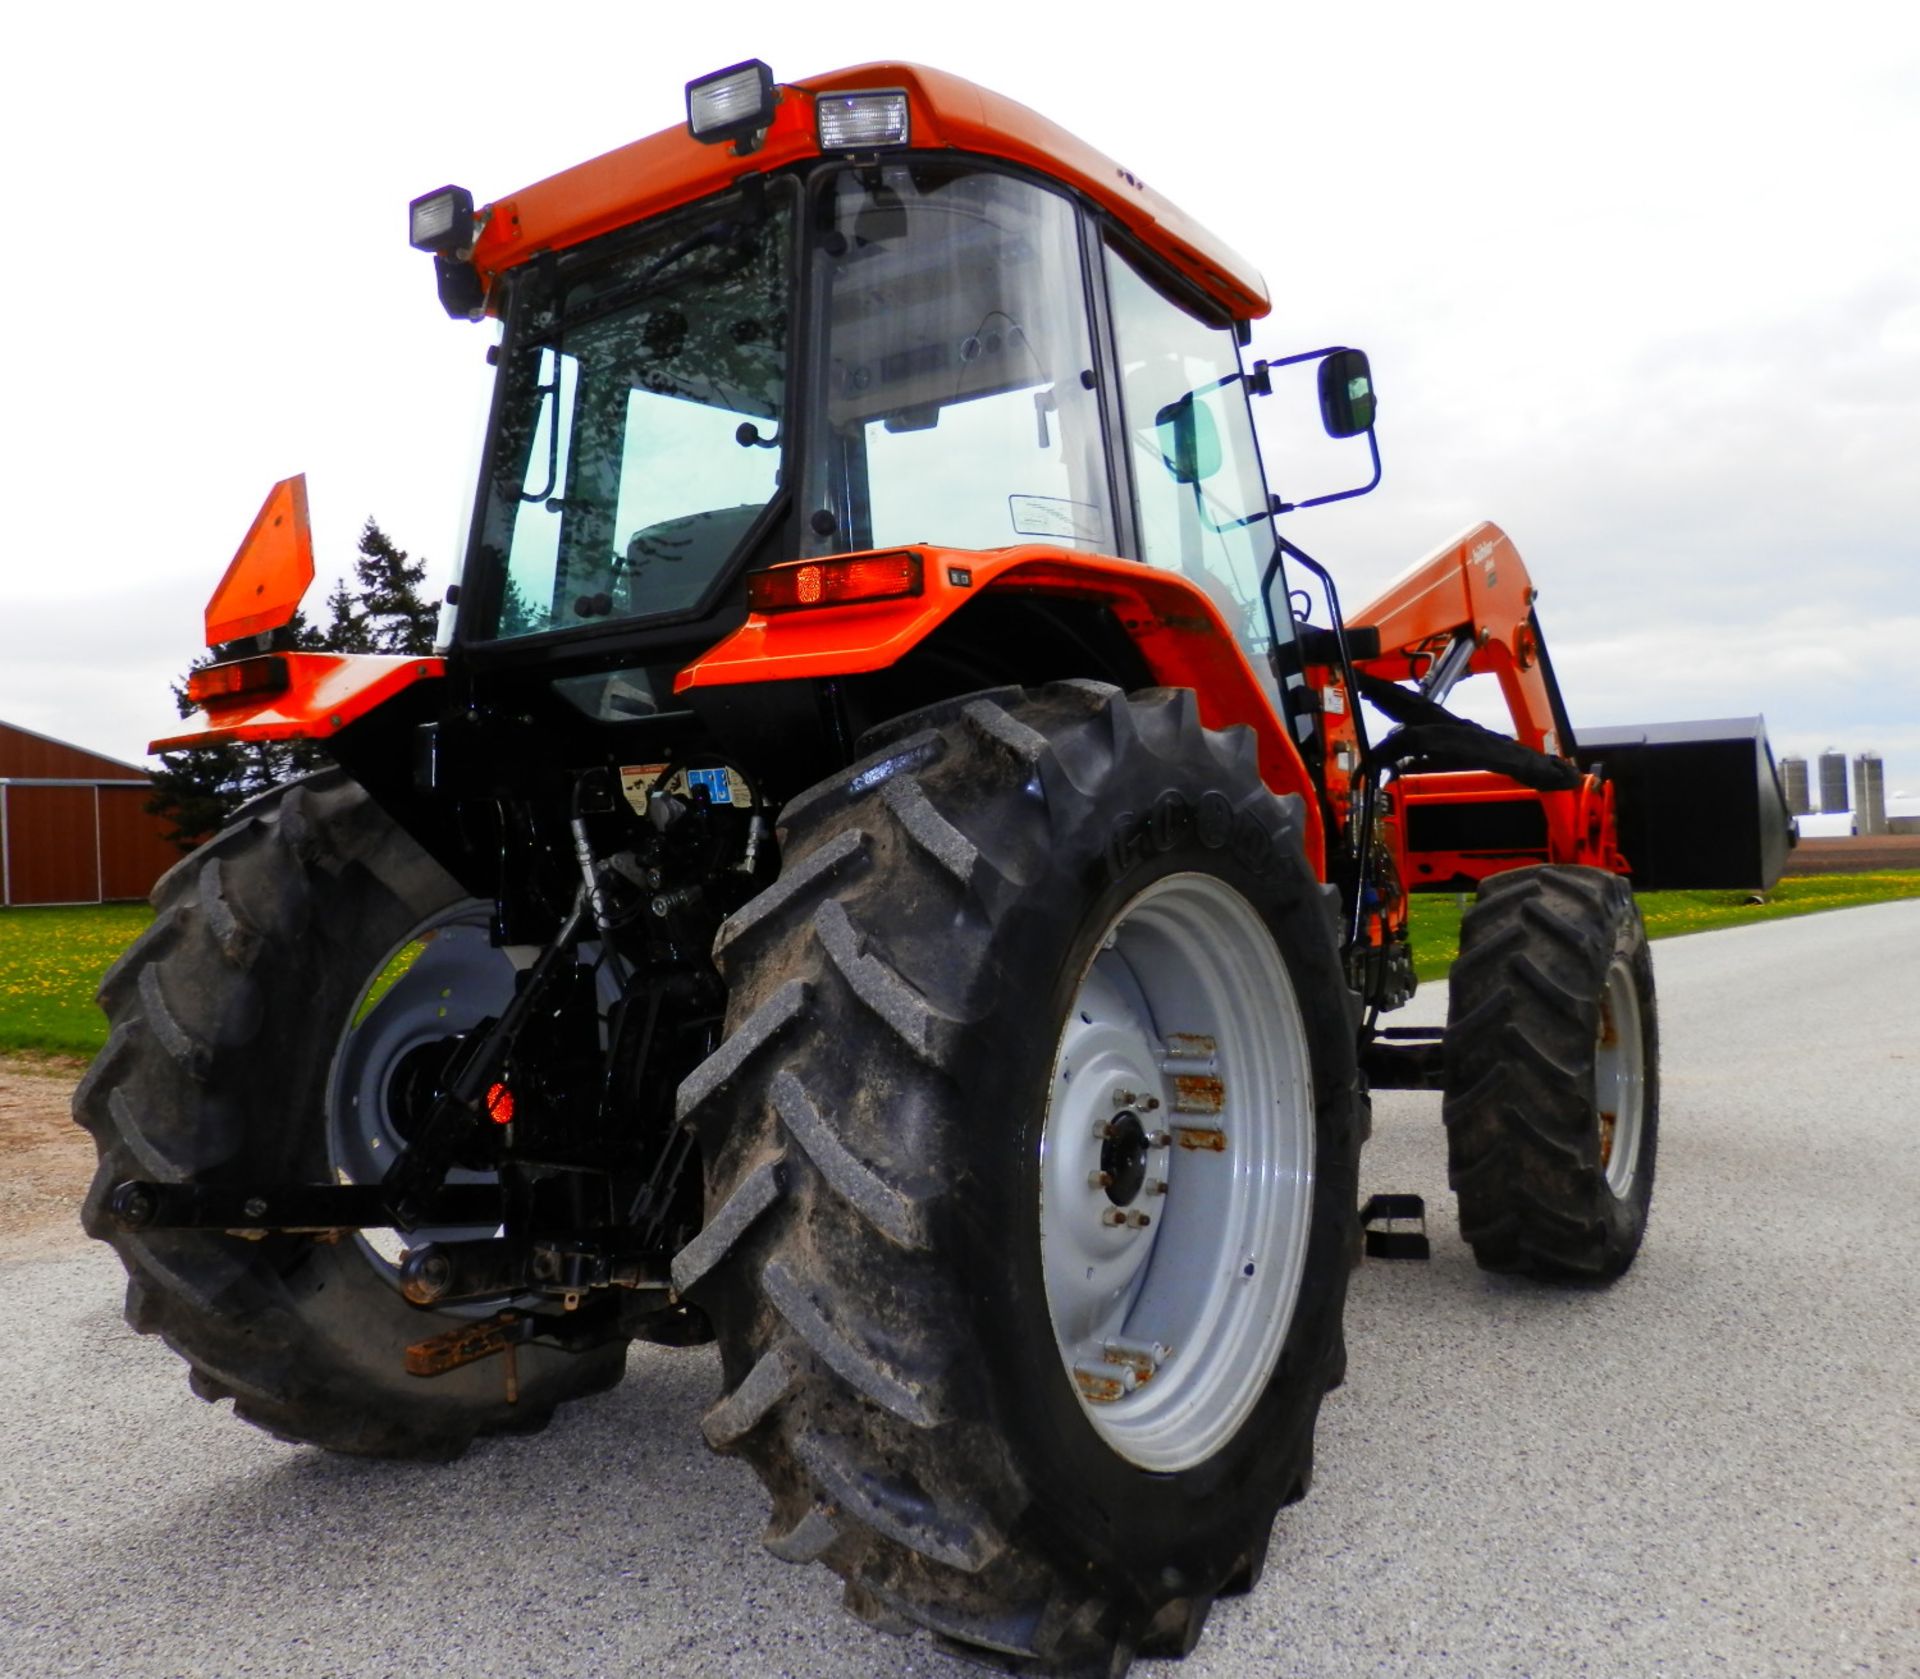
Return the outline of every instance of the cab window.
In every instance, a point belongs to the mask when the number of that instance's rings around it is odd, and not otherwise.
[[[1263,654],[1270,638],[1259,585],[1272,549],[1265,493],[1232,329],[1202,319],[1153,280],[1122,248],[1109,245],[1107,265],[1112,324],[1120,373],[1122,444],[1134,487],[1141,559],[1186,574],[1208,594],[1244,647]]]

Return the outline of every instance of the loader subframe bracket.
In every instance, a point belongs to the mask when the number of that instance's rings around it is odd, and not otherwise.
[[[1370,1089],[1407,1089],[1439,1091],[1445,1089],[1444,1028],[1386,1028],[1362,1043],[1360,1054],[1361,1067]]]
[[[1364,1235],[1365,1252],[1368,1257],[1391,1260],[1425,1260],[1431,1257],[1431,1245],[1426,1230],[1424,1198],[1416,1194],[1374,1194],[1362,1205],[1359,1216]],[[1394,1223],[1418,1222],[1418,1231],[1386,1229]]]

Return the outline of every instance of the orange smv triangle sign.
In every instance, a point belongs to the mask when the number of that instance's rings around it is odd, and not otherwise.
[[[289,621],[313,579],[315,570],[304,473],[277,483],[270,492],[236,554],[210,598],[205,613],[206,642],[209,647],[277,628]]]

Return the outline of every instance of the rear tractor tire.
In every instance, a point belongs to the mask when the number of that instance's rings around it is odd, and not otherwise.
[[[156,920],[103,979],[100,995],[112,1036],[75,1094],[75,1118],[94,1135],[101,1161],[82,1215],[89,1233],[113,1245],[128,1271],[126,1318],[137,1331],[158,1334],[190,1364],[192,1389],[206,1400],[233,1399],[236,1415],[282,1438],[355,1454],[448,1459],[481,1434],[537,1429],[561,1401],[614,1385],[625,1369],[623,1344],[575,1354],[529,1345],[517,1350],[518,1402],[508,1402],[499,1358],[422,1379],[404,1371],[405,1347],[471,1319],[412,1307],[397,1289],[398,1239],[383,1231],[332,1241],[291,1233],[248,1239],[213,1230],[127,1231],[105,1209],[120,1181],[263,1183],[374,1181],[403,1143],[388,1102],[447,1037],[500,1010],[514,989],[511,962],[488,943],[487,913],[342,774],[328,771],[254,801],[233,825],[178,864],[155,887]],[[417,1232],[414,1241],[483,1231]]]
[[[1068,684],[956,700],[888,726],[870,757],[786,806],[781,877],[722,927],[715,949],[731,986],[726,1038],[678,1093],[704,1147],[708,1224],[675,1261],[675,1284],[715,1322],[726,1390],[703,1424],[710,1444],[748,1459],[772,1494],[771,1551],[835,1570],[853,1612],[896,1631],[919,1627],[1019,1672],[1118,1675],[1137,1653],[1189,1651],[1216,1596],[1256,1580],[1277,1508],[1305,1492],[1319,1401],[1339,1376],[1359,1140],[1354,1001],[1342,978],[1332,897],[1304,861],[1301,806],[1262,785],[1250,732],[1204,730],[1191,692]]]
[[[1459,955],[1450,975],[1444,1118],[1462,1232],[1483,1269],[1553,1278],[1608,1282],[1626,1272],[1638,1252],[1647,1224],[1655,1170],[1658,1112],[1658,1044],[1653,971],[1645,931],[1628,882],[1600,869],[1546,865],[1490,876],[1463,922]]]

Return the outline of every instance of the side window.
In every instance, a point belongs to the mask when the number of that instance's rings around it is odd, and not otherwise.
[[[1236,635],[1251,652],[1264,654],[1270,639],[1259,586],[1272,546],[1263,515],[1267,504],[1232,329],[1209,325],[1163,292],[1118,248],[1109,246],[1107,263],[1113,328],[1121,374],[1122,444],[1135,486],[1142,557],[1152,564],[1184,572],[1209,594]]]

